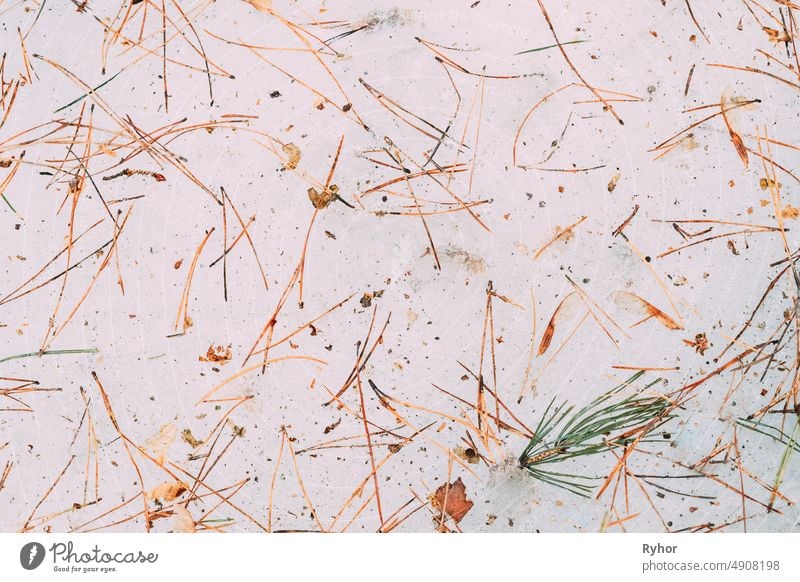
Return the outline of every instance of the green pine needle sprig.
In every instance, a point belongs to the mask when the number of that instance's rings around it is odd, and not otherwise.
[[[603,454],[611,448],[625,446],[637,438],[641,442],[649,442],[643,432],[650,433],[669,421],[674,404],[664,396],[644,393],[661,380],[656,380],[635,393],[622,397],[620,393],[645,373],[639,371],[619,386],[603,394],[579,410],[565,402],[556,407],[554,398],[545,410],[531,439],[519,458],[520,466],[537,480],[559,487],[584,497],[589,497],[597,477],[555,471],[548,468],[555,464],[585,456]]]

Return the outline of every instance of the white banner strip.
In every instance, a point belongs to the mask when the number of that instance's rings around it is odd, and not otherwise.
[[[80,534],[76,535],[0,534],[0,580],[49,580],[82,579],[123,581],[162,580],[254,580],[379,581],[446,580],[455,581],[524,579],[529,580],[578,579],[621,582],[644,580],[670,581],[751,580],[768,582],[800,579],[800,534],[715,534],[709,535],[617,534],[398,534],[388,535],[366,534],[336,535],[296,534],[283,535],[233,534],[214,535],[136,534]]]

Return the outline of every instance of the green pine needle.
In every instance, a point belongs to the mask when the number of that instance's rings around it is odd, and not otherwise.
[[[16,214],[17,214],[17,212],[13,206],[4,194],[0,194],[0,196],[9,208]]]
[[[4,363],[12,360],[33,357],[57,355],[86,354],[95,354],[100,352],[100,350],[95,348],[89,348],[87,349],[74,349],[52,350],[41,352],[32,352],[13,355],[0,359],[0,363]]]
[[[780,460],[773,486],[773,491],[778,491],[781,484],[791,456],[793,452],[800,452],[800,444],[797,439],[800,438],[800,420],[796,421],[794,429],[791,435],[790,435],[775,427],[760,422],[749,419],[741,418],[737,420],[737,424],[755,432],[768,437],[784,445],[784,450]]]
[[[656,384],[658,380],[633,394],[620,398],[619,393],[642,376],[644,372],[638,372],[621,385],[603,394],[584,407],[574,412],[575,407],[565,403],[555,406],[555,397],[549,404],[542,416],[532,438],[519,458],[520,466],[536,479],[559,487],[581,496],[589,497],[593,485],[587,482],[598,478],[547,470],[543,467],[584,456],[601,454],[616,446],[625,446],[634,439],[645,440],[642,431],[651,432],[666,423],[671,417],[669,413],[673,406],[667,398],[658,395],[645,396],[641,393]]]
[[[115,79],[119,75],[123,72],[124,69],[115,74],[111,77],[82,95],[63,106],[60,107],[53,112],[57,113],[81,101],[90,95],[94,93]]]
[[[553,44],[545,46],[529,49],[515,53],[515,56],[525,54],[551,49],[560,46],[557,44]],[[576,44],[587,42],[586,40],[575,40],[561,43],[561,46]]]
[[[800,444],[789,435],[777,428],[754,420],[743,418],[737,419],[737,424],[752,431],[768,437],[779,443],[792,447],[795,451],[800,452]]]

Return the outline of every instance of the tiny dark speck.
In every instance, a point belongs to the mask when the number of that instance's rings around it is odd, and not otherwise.
[[[273,91],[272,91],[269,96],[272,98],[277,98],[281,96],[281,93],[277,90]]]

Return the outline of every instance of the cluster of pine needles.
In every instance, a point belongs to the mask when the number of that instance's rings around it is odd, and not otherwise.
[[[589,497],[594,485],[590,482],[599,478],[551,470],[551,466],[581,457],[603,454],[616,447],[626,447],[635,440],[639,443],[654,441],[647,436],[662,426],[672,418],[671,412],[675,407],[673,402],[663,395],[653,394],[650,390],[660,379],[625,397],[620,393],[642,376],[644,372],[638,372],[626,381],[577,410],[566,402],[556,406],[554,397],[544,412],[532,438],[519,458],[519,466],[537,480],[554,485],[584,497]]]

